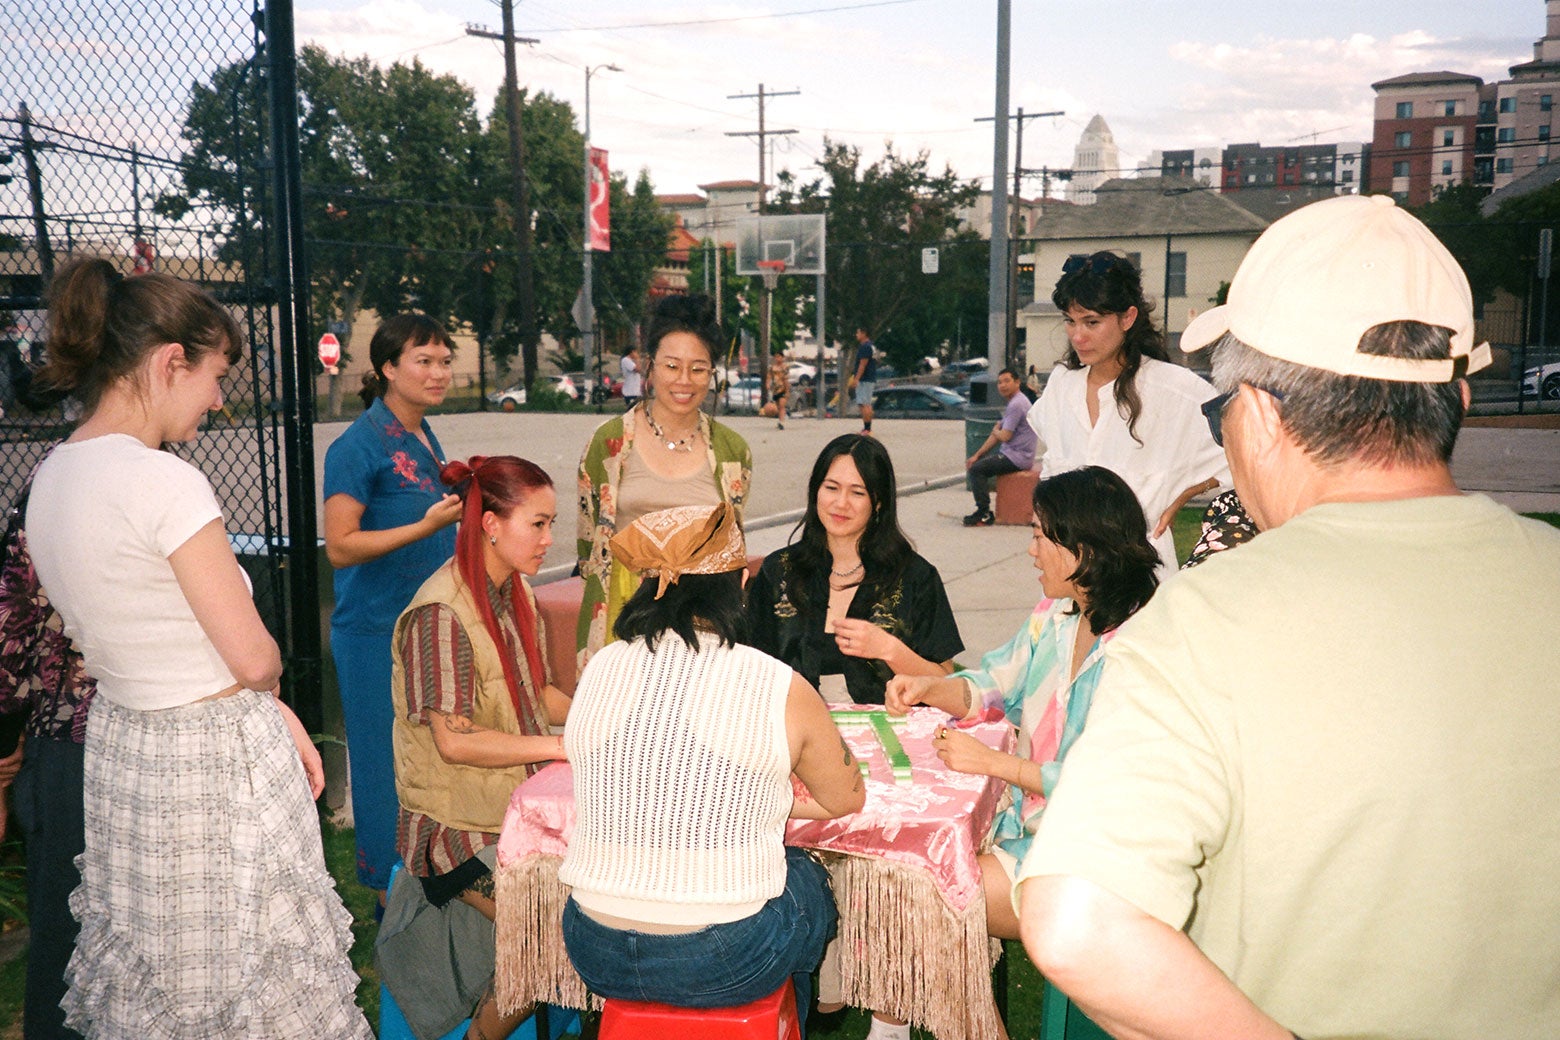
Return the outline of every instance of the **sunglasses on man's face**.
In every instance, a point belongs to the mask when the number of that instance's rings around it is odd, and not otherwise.
[[[1238,391],[1238,386],[1233,390],[1218,394],[1204,402],[1200,407],[1208,425],[1210,433],[1216,445],[1223,447],[1224,443],[1222,436],[1222,416],[1229,403],[1233,400]],[[1284,397],[1283,392],[1255,386],[1278,401],[1282,401]]]
[[[1063,265],[1063,276],[1071,275],[1086,270],[1090,275],[1103,276],[1114,270],[1123,259],[1110,252],[1098,252],[1087,256],[1081,254],[1069,256]]]

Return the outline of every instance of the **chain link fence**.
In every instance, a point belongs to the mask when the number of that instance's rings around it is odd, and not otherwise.
[[[235,550],[251,575],[262,614],[287,653],[290,649],[286,568],[285,424],[276,326],[284,300],[275,296],[269,247],[270,193],[262,5],[255,0],[143,0],[134,4],[81,0],[0,4],[0,67],[6,68],[10,108],[0,108],[0,480],[0,500],[10,504],[49,449],[67,434],[79,411],[73,401],[50,391],[36,375],[46,360],[44,296],[51,274],[70,259],[98,255],[130,274],[156,270],[203,286],[228,307],[248,339],[243,361],[228,376],[223,410],[212,414],[197,441],[174,449],[206,474],[215,488]],[[229,141],[220,158],[192,147],[183,130],[199,106],[225,128]],[[220,203],[190,203],[191,180],[220,185]]]

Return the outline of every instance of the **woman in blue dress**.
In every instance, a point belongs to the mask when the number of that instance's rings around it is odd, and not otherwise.
[[[454,552],[461,501],[439,482],[444,451],[424,417],[428,409],[442,402],[450,386],[453,343],[441,325],[425,315],[402,314],[381,324],[370,343],[371,371],[364,376],[361,394],[367,410],[327,449],[324,478],[324,530],[327,555],[336,572],[331,638],[347,734],[359,882],[384,894],[396,856],[397,805],[391,747],[391,640],[395,622],[421,584]]]

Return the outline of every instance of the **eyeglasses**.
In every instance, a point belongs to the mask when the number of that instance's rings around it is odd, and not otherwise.
[[[1076,254],[1068,257],[1064,262],[1062,270],[1064,276],[1071,275],[1085,270],[1096,277],[1103,276],[1116,269],[1118,265],[1123,262],[1123,258],[1107,251],[1102,251],[1091,255]]]
[[[668,378],[678,379],[685,371],[689,378],[695,381],[708,379],[712,370],[712,366],[702,363],[694,363],[686,366],[679,362],[667,360],[662,360],[655,363],[655,368],[664,373]]]
[[[1224,443],[1222,435],[1222,418],[1223,412],[1236,395],[1239,387],[1230,391],[1218,394],[1204,402],[1200,407],[1208,425],[1210,433],[1216,445],[1222,447]],[[1261,390],[1278,401],[1284,400],[1284,394],[1280,391],[1252,385],[1254,389]]]

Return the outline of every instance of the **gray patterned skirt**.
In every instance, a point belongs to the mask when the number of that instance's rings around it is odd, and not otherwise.
[[[326,871],[316,813],[295,747],[271,695],[247,690],[226,698],[157,711],[132,711],[98,697],[87,722],[85,779],[86,850],[77,860],[83,880],[69,901],[82,929],[67,972],[66,1023],[90,1039],[203,1040],[210,1038],[373,1038],[353,998],[358,979],[348,960],[351,921]]]

